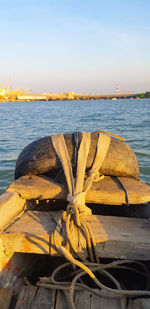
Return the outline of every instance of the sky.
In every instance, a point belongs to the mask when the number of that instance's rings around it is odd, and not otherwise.
[[[115,92],[117,83],[119,83],[120,91],[127,91],[144,92],[150,90],[150,0],[58,0],[0,0],[0,82],[5,85],[11,84],[13,88],[24,88],[29,92],[31,88],[33,93],[48,93],[52,92],[56,93],[74,91],[77,93],[96,94],[110,94]]]

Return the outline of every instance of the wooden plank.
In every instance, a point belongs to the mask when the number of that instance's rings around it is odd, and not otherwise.
[[[37,288],[32,286],[23,286],[18,296],[17,302],[15,308],[16,309],[31,309],[32,307],[33,302],[36,294]]]
[[[150,260],[150,224],[149,220],[134,218],[127,218],[108,216],[103,216],[93,215],[87,217],[87,222],[89,223],[94,235],[97,245],[97,250],[100,257],[117,258],[127,258],[143,260]],[[54,213],[48,212],[35,212],[29,211],[20,218],[0,235],[2,241],[5,248],[5,252],[9,251],[10,249],[18,252],[39,253],[55,255],[57,254],[51,241],[51,236],[56,224],[53,220]],[[61,216],[61,212],[54,212],[59,217]]]
[[[1,230],[13,220],[17,215],[17,214],[21,212],[24,206],[26,201],[19,196],[15,191],[14,193],[8,192],[3,193],[5,194],[0,195],[0,230]]]
[[[34,309],[54,309],[55,300],[55,296],[56,292],[55,290],[45,289],[47,288],[40,287],[37,292],[36,296],[34,300],[31,308]]]
[[[68,298],[68,291],[63,291],[57,290],[56,296],[56,300],[55,309],[70,309],[72,308]],[[77,306],[76,308],[78,308]],[[83,307],[81,308],[83,309]],[[88,309],[87,307],[86,309]]]
[[[76,308],[81,309],[121,309],[120,306],[120,300],[114,298],[114,299],[105,298],[99,297],[90,292],[86,290],[82,290],[84,291],[76,291],[74,299],[74,303]],[[64,307],[60,307],[61,309],[66,308]],[[56,307],[55,309],[57,309]],[[98,290],[97,291],[98,293]]]
[[[23,198],[28,199],[50,199],[48,198],[61,199],[66,198],[67,194],[63,185],[55,183],[54,181],[49,179],[50,178],[36,176],[32,175],[34,176],[24,176],[18,179],[10,184],[6,191],[9,192],[16,192],[20,194]]]
[[[16,297],[20,292],[25,283],[24,280],[24,278],[17,278],[17,280],[13,285],[13,293]]]
[[[142,299],[129,300],[128,309],[150,309],[150,298],[140,298]]]
[[[33,264],[34,266],[34,259],[33,255],[29,254],[24,254],[16,252],[11,255],[8,254],[8,249],[6,254],[6,251],[5,254],[6,255],[5,259],[2,259],[1,265],[0,279],[0,283],[2,287],[14,287],[14,292],[16,293],[18,289],[19,291],[19,286],[21,287],[18,281],[18,277],[19,279],[28,269],[29,273],[32,269]]]
[[[13,292],[13,288],[8,287],[6,288],[1,288],[0,291],[0,308],[3,309],[9,309],[9,308],[11,301]]]
[[[40,199],[38,200],[47,199],[66,199],[67,195],[66,188],[61,184],[56,183],[51,179],[44,177],[39,177],[34,175],[32,176],[24,176],[20,178],[14,182],[8,187],[7,192],[16,192],[20,194],[24,199]],[[97,182],[92,185],[91,189],[87,192],[86,197],[86,203],[95,203],[113,205],[121,205],[126,203],[125,199],[125,195],[124,191],[120,188],[118,184],[113,181],[110,176],[105,176],[104,179]],[[142,181],[131,178],[123,177],[119,177],[123,184],[127,190],[130,204],[140,204],[145,203],[150,201],[150,187]]]
[[[120,300],[118,299],[112,299],[99,297],[93,294],[91,294],[91,305],[90,309],[121,309],[120,304]]]
[[[91,293],[89,291],[85,290],[86,291],[76,291],[75,296],[75,301],[74,299],[75,306],[76,308],[81,309],[91,309]],[[95,307],[94,309],[96,309]]]

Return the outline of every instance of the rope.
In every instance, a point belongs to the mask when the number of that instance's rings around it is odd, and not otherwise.
[[[127,206],[131,205],[129,203],[129,199],[127,190],[121,181],[117,176],[111,176],[111,178],[115,183],[119,184],[120,188],[124,191],[125,195],[126,205]]]
[[[124,138],[110,132],[106,131],[96,131],[92,133],[103,133],[116,138],[122,140],[124,143],[125,141],[125,139]]]
[[[53,218],[57,225],[52,238],[53,243],[58,251],[59,245],[64,245],[67,249],[80,258],[85,261],[88,255],[90,259],[93,263],[95,259],[98,263],[98,256],[96,250],[96,243],[94,239],[93,234],[89,225],[86,221],[86,216],[90,215],[92,214],[91,209],[87,207],[85,203],[86,193],[90,188],[94,180],[98,181],[102,177],[99,177],[99,170],[104,160],[109,148],[110,141],[110,137],[103,134],[99,134],[98,137],[96,152],[91,168],[88,173],[87,178],[84,183],[86,169],[86,165],[91,142],[91,134],[89,133],[82,132],[80,137],[82,137],[78,151],[77,158],[77,163],[76,180],[74,180],[72,168],[67,148],[63,134],[54,135],[51,137],[53,145],[57,155],[61,162],[63,168],[66,181],[68,189],[67,201],[69,202],[66,212],[64,212],[58,223],[55,217],[55,213],[53,214]]]
[[[119,298],[121,303],[121,309],[126,309],[126,297],[131,297],[148,296],[150,295],[150,291],[131,290],[131,291],[121,288],[121,284],[109,273],[108,269],[118,269],[118,267],[135,272],[137,272],[143,276],[147,277],[147,284],[146,288],[149,289],[149,272],[146,266],[141,262],[130,260],[119,260],[106,264],[84,262],[84,264],[74,259],[71,255],[66,252],[66,249],[61,247],[60,249],[64,256],[69,259],[70,263],[68,262],[61,265],[55,269],[50,277],[43,277],[37,282],[37,286],[42,286],[46,288],[51,289],[68,290],[69,294],[69,301],[73,309],[76,309],[73,301],[74,295],[75,290],[87,290],[91,292],[91,293],[100,297],[113,299],[115,298]],[[76,282],[87,273],[101,290],[98,292],[94,289],[89,287],[86,283],[80,283]],[[103,284],[98,280],[94,274],[94,272],[99,273],[104,276],[110,279],[115,285],[117,289],[113,289]],[[58,280],[55,279],[59,272],[61,273],[64,268],[75,265],[81,268],[72,272],[66,270],[67,275]],[[143,268],[142,269],[143,273],[133,268],[126,266],[120,266],[124,264],[136,264]],[[65,278],[69,276],[74,278],[72,281],[66,281]]]
[[[122,290],[116,289],[118,290],[112,289],[110,288],[105,286],[101,283],[100,282],[96,277],[93,272],[94,271],[91,271],[89,267],[73,258],[73,255],[72,257],[70,253],[69,255],[65,248],[61,247],[60,246],[60,251],[65,257],[66,258],[72,263],[81,268],[82,268],[84,275],[86,272],[101,289],[105,289],[116,294],[116,295],[135,296],[150,295],[150,291],[139,291],[135,290],[131,291],[127,290]],[[82,273],[82,272],[76,276],[73,280],[72,282],[72,286],[74,286],[75,282],[76,281],[78,280]],[[136,263],[135,261],[125,260],[124,259],[123,263]],[[106,267],[107,269],[107,264]],[[72,296],[72,291],[71,294]],[[73,288],[72,289],[73,291]]]

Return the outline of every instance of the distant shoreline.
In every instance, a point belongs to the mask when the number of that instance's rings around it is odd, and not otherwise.
[[[140,95],[131,93],[129,94],[124,94],[104,95],[89,95],[70,93],[65,93],[61,94],[25,94],[16,96],[12,95],[10,95],[7,97],[0,98],[0,102],[22,102],[27,101],[25,102],[36,101],[64,101],[69,100],[67,101],[73,100],[71,101],[80,100],[106,100],[129,99],[140,99]]]
[[[57,94],[52,93],[48,94],[49,93],[39,94],[29,94],[25,92],[21,92],[17,90],[0,89],[0,102],[21,102],[28,101],[26,102],[35,101],[69,101],[92,100],[106,100],[131,99],[146,99],[150,98],[150,92],[148,91],[144,93],[136,93],[136,94],[132,92],[124,93],[118,93],[102,95],[98,95],[78,94],[74,93],[76,92],[71,91],[67,93],[63,93]]]

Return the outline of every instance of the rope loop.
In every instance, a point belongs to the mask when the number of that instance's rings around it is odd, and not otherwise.
[[[99,171],[94,172],[96,171],[92,171],[92,169],[90,169],[87,174],[87,177],[91,177],[93,182],[98,182],[103,179],[104,179],[104,175],[99,173]]]

